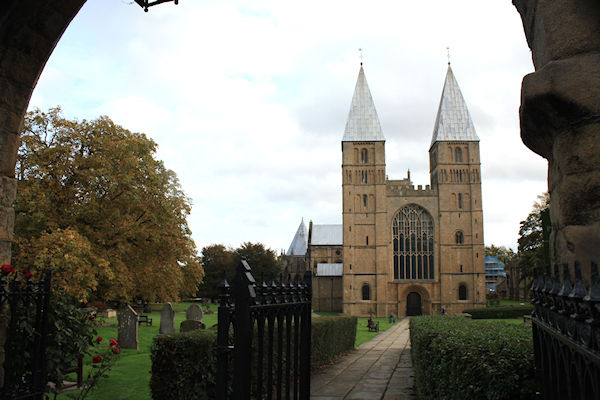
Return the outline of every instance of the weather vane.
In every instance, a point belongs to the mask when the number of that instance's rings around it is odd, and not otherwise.
[[[363,63],[363,49],[361,48],[358,49],[360,56],[360,64],[362,67]]]
[[[448,65],[450,65],[450,55],[449,46],[446,46],[447,53]]]

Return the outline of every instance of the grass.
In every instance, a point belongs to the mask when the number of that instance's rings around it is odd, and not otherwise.
[[[160,311],[155,311],[148,316],[153,319],[153,326],[149,327],[142,325],[138,329],[139,350],[123,349],[117,361],[110,372],[108,378],[101,380],[87,398],[91,400],[146,400],[151,398],[149,385],[151,365],[150,350],[154,338],[158,335],[160,323]],[[99,319],[101,326],[97,327],[98,335],[104,339],[98,348],[104,350],[108,344],[109,338],[118,338],[118,325],[117,318]],[[367,324],[368,318],[358,318],[355,345],[357,347],[376,336],[379,332],[368,332]],[[175,328],[178,332],[180,323],[185,319],[185,311],[191,303],[174,303],[175,317]],[[214,314],[204,314],[203,321],[208,328],[217,323],[217,305],[211,305],[211,310]],[[391,327],[387,318],[373,318],[379,323],[380,333]],[[84,378],[91,367],[91,358],[94,353],[84,359]],[[59,395],[57,400],[67,400],[73,398],[76,392]],[[325,316],[339,315],[339,313],[331,312],[320,312],[317,314]],[[154,310],[160,310],[159,305],[152,305]]]
[[[374,322],[379,322],[379,332],[369,332],[367,326],[368,318],[358,318],[357,325],[357,329],[355,343],[355,348],[375,337],[379,333],[384,331],[388,329],[395,324],[389,324],[389,319],[386,317],[382,318],[373,318]],[[398,318],[395,323],[399,323],[402,318]]]
[[[123,349],[119,358],[110,372],[108,379],[101,380],[87,398],[93,400],[146,400],[151,398],[149,385],[151,365],[150,350],[153,339],[158,335],[160,324],[160,311],[153,311],[149,316],[153,321],[153,326],[149,327],[142,325],[138,329],[139,350]],[[102,326],[97,327],[98,335],[104,339],[98,348],[104,350],[108,343],[109,338],[118,338],[118,327],[117,318],[100,319]],[[175,311],[175,329],[179,332],[179,325],[185,318],[185,310],[192,303],[178,303],[173,304]],[[203,321],[208,328],[217,323],[217,305],[211,305],[211,310],[214,314],[204,314]],[[84,359],[84,378],[90,367],[92,354]],[[75,396],[71,393],[66,393],[57,397],[60,400],[67,400]]]

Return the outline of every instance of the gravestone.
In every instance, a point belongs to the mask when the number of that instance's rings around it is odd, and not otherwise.
[[[187,332],[200,329],[206,329],[206,325],[201,321],[197,320],[184,320],[180,325],[180,332]]]
[[[118,322],[118,340],[120,348],[125,349],[134,349],[139,350],[138,331],[138,315],[128,304],[125,308],[119,310],[117,314]]]
[[[166,303],[163,308],[161,312],[161,316],[159,334],[166,334],[175,332],[174,327],[174,320],[175,312],[171,304],[172,303]]]
[[[192,320],[201,321],[203,317],[203,312],[200,306],[196,304],[192,304],[194,305],[190,305],[186,311],[186,320]]]

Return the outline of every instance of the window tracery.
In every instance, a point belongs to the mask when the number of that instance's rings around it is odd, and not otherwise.
[[[400,209],[393,219],[392,228],[394,269],[394,279],[406,280],[413,279],[434,279],[434,248],[433,244],[434,232],[433,218],[425,209],[415,204],[411,204]]]

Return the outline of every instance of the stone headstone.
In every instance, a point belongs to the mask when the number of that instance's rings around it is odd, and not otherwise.
[[[117,315],[118,321],[118,340],[120,348],[125,349],[134,349],[139,350],[138,331],[138,315],[128,304],[126,307],[118,311]]]
[[[196,304],[191,304],[186,311],[186,320],[192,320],[201,321],[203,317],[203,312],[200,306]]]
[[[180,332],[187,332],[200,329],[206,329],[206,325],[201,321],[197,320],[184,320],[180,325]]]
[[[161,312],[160,319],[161,317],[160,324],[159,334],[166,334],[175,332],[174,327],[174,320],[175,312],[171,304],[172,303],[166,303],[163,308]]]

